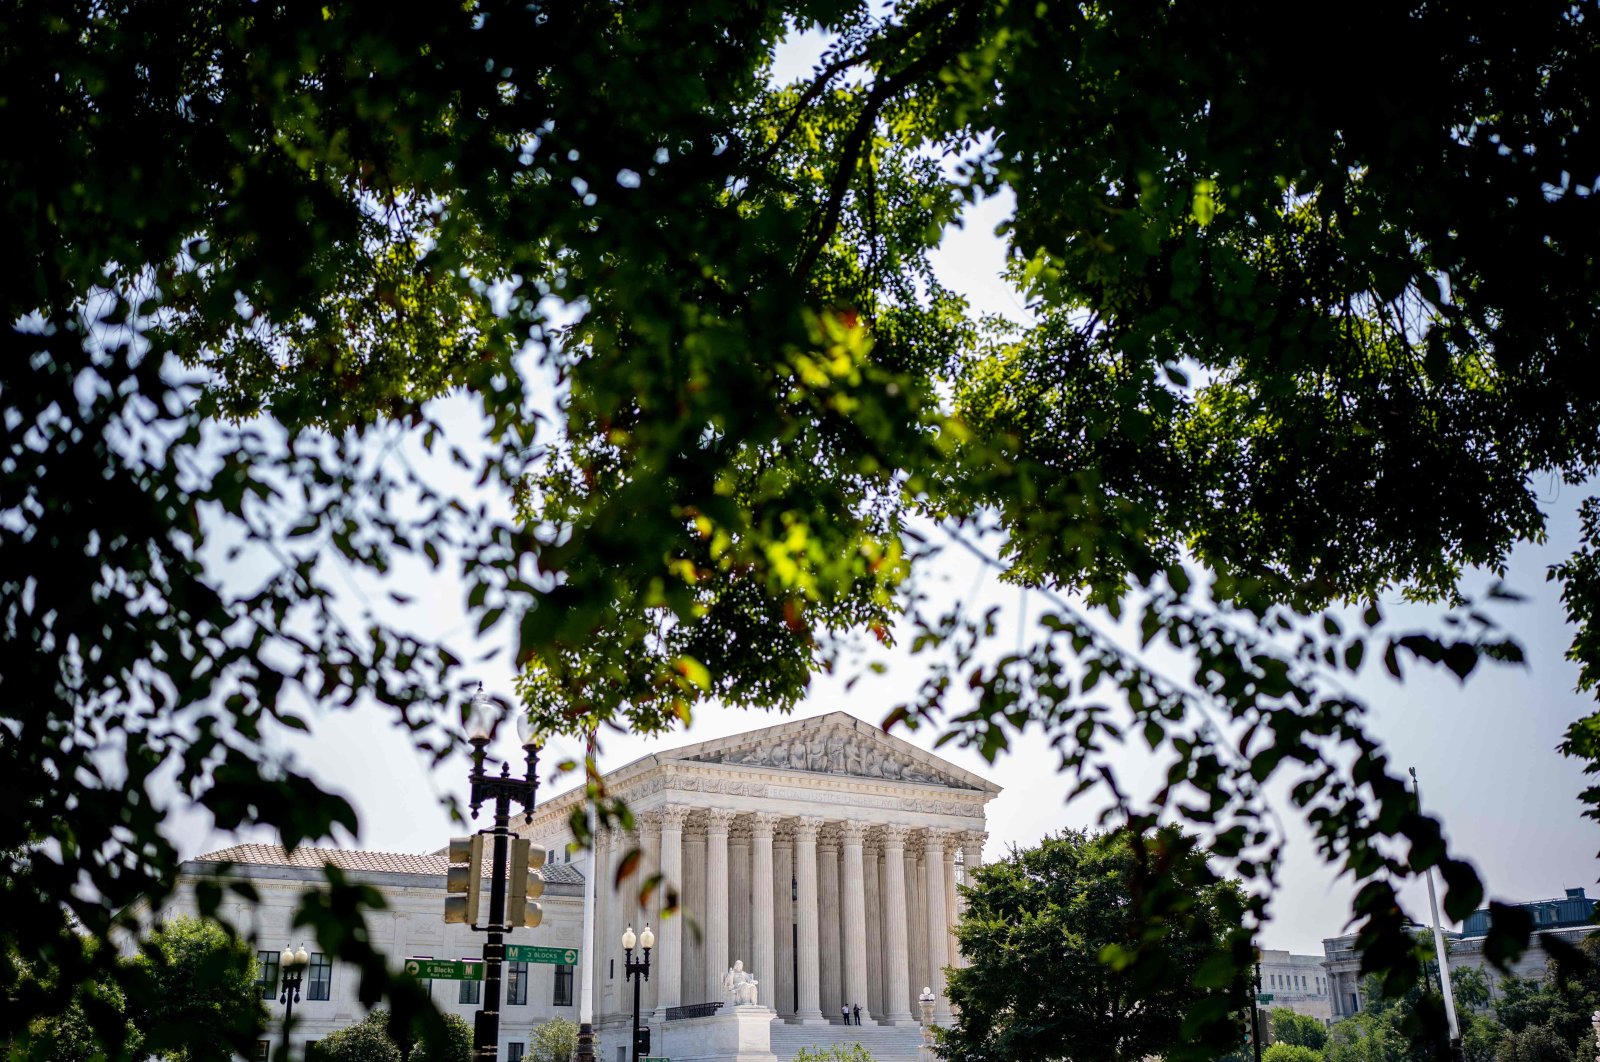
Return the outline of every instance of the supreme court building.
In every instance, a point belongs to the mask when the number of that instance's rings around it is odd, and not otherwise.
[[[779,1060],[791,1059],[801,1047],[859,1040],[883,1059],[914,1058],[919,1030],[882,1027],[914,1024],[923,986],[937,993],[936,1019],[949,1020],[941,970],[962,962],[950,933],[958,903],[956,884],[981,859],[986,805],[1000,788],[846,713],[836,712],[656,753],[606,775],[606,783],[634,812],[639,829],[598,837],[593,857],[573,849],[569,818],[584,799],[580,788],[538,806],[530,824],[513,815],[515,829],[550,850],[542,926],[513,933],[511,941],[581,952],[575,965],[509,963],[501,1016],[500,1058],[521,1060],[546,1020],[579,1020],[582,976],[593,976],[594,1017],[606,1060],[625,1059],[633,999],[619,942],[626,924],[654,926],[658,938],[640,1007],[659,1038],[679,1025],[669,1009],[724,1000],[723,975],[736,959],[759,980],[758,1002],[777,1011],[771,1045]],[[309,944],[311,966],[305,998],[295,1006],[294,1052],[363,1018],[357,970],[321,955],[292,918],[304,891],[319,885],[326,865],[384,895],[386,908],[366,914],[368,939],[396,968],[409,957],[470,958],[481,954],[482,936],[443,921],[447,861],[440,837],[428,836],[410,853],[240,843],[184,862],[176,891],[150,920],[200,912],[195,894],[204,882],[248,882],[256,900],[227,891],[219,912],[258,952],[261,995],[272,1021],[259,1046],[260,1057],[282,1037],[277,955],[285,945]],[[470,1020],[481,1002],[475,982],[434,981],[427,988],[438,1008]],[[663,889],[639,909],[639,882],[659,872],[681,900],[680,913],[662,920]],[[612,888],[620,863],[636,848],[642,857],[641,871],[620,890]],[[584,944],[583,905],[591,889],[597,905],[593,947]],[[833,1030],[820,1023],[841,1023],[840,1007],[859,1005],[863,1029]]]
[[[738,959],[759,982],[758,999],[791,1024],[840,1023],[842,1007],[860,1007],[862,1024],[914,1024],[919,992],[929,986],[936,995],[936,1020],[950,1020],[942,970],[962,962],[954,940],[958,881],[980,861],[985,834],[985,806],[1001,788],[848,714],[837,712],[649,755],[605,776],[608,789],[634,811],[638,829],[598,836],[594,850],[596,894],[594,1013],[599,1028],[617,1027],[631,1015],[632,996],[615,943],[627,924],[656,928],[652,975],[644,987],[640,1008],[662,1022],[671,1008],[723,1000],[723,974]],[[577,789],[540,807],[520,833],[558,852],[571,842],[569,821],[584,795]],[[622,862],[637,849],[641,871],[619,890],[611,888]],[[666,885],[641,909],[638,883],[659,872]],[[682,898],[679,915],[663,919],[660,912],[668,889]]]

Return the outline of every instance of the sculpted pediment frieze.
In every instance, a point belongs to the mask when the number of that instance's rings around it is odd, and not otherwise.
[[[952,788],[973,789],[971,785],[885,744],[857,734],[840,731],[800,731],[787,736],[777,734],[765,741],[703,752],[688,757],[689,761],[772,768],[873,779],[884,779],[938,785]]]

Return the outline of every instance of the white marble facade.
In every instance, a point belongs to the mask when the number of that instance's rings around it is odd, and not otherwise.
[[[1000,787],[849,715],[837,712],[647,756],[605,776],[607,788],[631,807],[639,828],[596,838],[597,894],[595,1015],[602,1028],[623,1022],[633,998],[613,946],[626,924],[655,926],[658,940],[641,1005],[659,1023],[671,1007],[722,1000],[725,970],[739,959],[760,983],[759,1000],[793,1023],[841,1022],[841,1007],[860,1007],[862,1023],[914,1024],[920,988],[931,985],[938,998],[936,1017],[948,1021],[943,969],[960,963],[952,932],[958,908],[957,880],[981,860],[987,803]],[[574,791],[545,804],[521,833],[558,851],[570,841],[568,821],[582,793]],[[641,872],[620,890],[610,887],[623,860],[637,849]],[[667,885],[640,908],[637,883],[658,872]],[[682,897],[679,917],[661,918],[666,890]]]

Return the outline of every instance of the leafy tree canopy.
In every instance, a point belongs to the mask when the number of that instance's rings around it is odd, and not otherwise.
[[[251,1053],[267,1019],[257,980],[257,961],[253,947],[217,921],[180,916],[161,923],[129,965],[133,966],[129,1010],[132,1023],[144,1033],[143,1049],[173,1062],[193,1062]]]
[[[401,1062],[402,1052],[389,1034],[387,1014],[382,1011],[373,1011],[356,1024],[346,1027],[318,1040],[314,1054],[318,1062]]]
[[[1279,1041],[1268,1045],[1262,1054],[1262,1062],[1322,1062],[1323,1057],[1320,1051],[1306,1046]]]
[[[133,901],[171,889],[178,857],[162,833],[161,779],[230,827],[273,826],[288,846],[356,826],[353,809],[267,750],[301,704],[379,703],[437,754],[453,742],[466,647],[418,637],[384,607],[352,606],[344,582],[424,565],[459,572],[476,626],[514,648],[527,707],[549,729],[677,726],[701,700],[783,709],[863,631],[889,642],[905,628],[930,665],[924,690],[886,722],[933,726],[993,757],[1030,727],[1056,744],[1070,789],[1104,783],[1136,829],[1176,814],[1209,830],[1263,916],[1281,844],[1259,786],[1285,777],[1323,852],[1357,881],[1358,945],[1396,991],[1417,968],[1390,880],[1437,867],[1451,918],[1478,907],[1484,889],[1395,775],[1339,676],[1377,666],[1442,665],[1459,676],[1520,650],[1470,609],[1447,634],[1395,629],[1372,601],[1387,587],[1456,605],[1467,566],[1500,567],[1513,544],[1543,534],[1540,477],[1582,482],[1600,450],[1600,378],[1587,369],[1596,336],[1594,19],[1569,2],[1342,6],[1311,40],[1273,6],[1016,5],[992,1],[534,4],[487,0],[399,13],[389,4],[18,2],[0,15],[0,159],[8,265],[0,378],[0,786],[14,815],[0,825],[7,944],[56,970],[58,989],[0,1017],[0,1036],[70,1004],[74,985],[122,975],[76,934],[106,938]],[[930,527],[975,550],[979,531],[999,531],[997,567],[1052,600],[1035,643],[995,659],[984,616],[927,614],[914,578],[934,553]],[[966,204],[1004,190],[1018,203],[1001,231],[1028,320],[986,321],[940,283],[928,254]],[[367,1003],[396,988],[359,923],[377,897],[334,874],[298,915],[325,951],[359,966]],[[1596,682],[1594,506],[1578,553],[1559,567],[1585,686]],[[1131,731],[1167,759],[1166,786],[1140,797],[1121,790],[1103,750]],[[1184,656],[1181,678],[1157,672],[1104,637],[1087,612],[1125,617]],[[811,75],[786,85],[772,75],[779,42],[812,26],[831,41]],[[484,417],[483,439],[447,438],[428,401],[470,393]],[[412,451],[464,468],[515,504],[457,497]],[[1498,911],[1486,950],[1502,961],[1526,941],[1527,923]],[[1574,723],[1564,749],[1600,767],[1599,714]],[[263,562],[255,583],[228,577],[239,555]],[[1318,610],[1365,603],[1359,625]]]
[[[575,1023],[561,1018],[554,1018],[539,1025],[534,1030],[528,1053],[533,1062],[571,1062],[576,1051],[579,1029]]]
[[[957,1017],[952,1029],[939,1031],[939,1051],[951,1062],[1064,1059],[1088,1062],[1164,1057],[1210,1059],[1237,1040],[1246,991],[1228,958],[1236,948],[1250,952],[1243,897],[1234,883],[1218,880],[1191,838],[1170,826],[1149,836],[1118,832],[1095,835],[1069,831],[980,867],[963,892],[968,904],[955,932],[970,965],[950,970],[948,992]],[[1158,892],[1146,893],[1140,864],[1160,864]]]
[[[1302,1015],[1286,1007],[1279,1007],[1271,1010],[1269,1017],[1272,1036],[1275,1044],[1292,1045],[1319,1051],[1326,1045],[1327,1031],[1322,1021],[1308,1015]]]
[[[850,1044],[834,1044],[819,1048],[803,1048],[795,1055],[794,1062],[874,1062],[873,1056],[864,1046],[858,1043]]]

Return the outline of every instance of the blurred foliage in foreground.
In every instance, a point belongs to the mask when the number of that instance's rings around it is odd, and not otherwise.
[[[1355,917],[1369,969],[1401,983],[1417,969],[1392,881],[1436,867],[1450,918],[1478,907],[1484,890],[1394,773],[1343,681],[1364,669],[1441,666],[1464,679],[1484,659],[1519,661],[1517,645],[1462,596],[1462,575],[1545,533],[1540,483],[1585,481],[1600,450],[1596,333],[1596,20],[1578,4],[1343,4],[1288,20],[1272,5],[750,2],[425,5],[17,0],[0,13],[0,159],[7,275],[0,380],[0,835],[6,952],[52,969],[51,987],[4,1011],[3,1037],[122,977],[103,947],[133,902],[171,889],[178,857],[161,830],[168,800],[193,801],[223,829],[259,823],[291,845],[357,827],[352,807],[269,751],[274,734],[311,725],[295,706],[382,705],[435,756],[451,747],[470,646],[417,636],[394,617],[422,565],[458,574],[475,628],[513,647],[526,706],[551,730],[667,729],[704,700],[783,710],[858,638],[911,638],[928,680],[885,724],[930,725],[994,758],[1025,730],[1059,749],[1064,793],[1102,786],[1134,831],[1178,815],[1246,882],[1253,926],[1269,901],[1282,839],[1260,787],[1281,777],[1322,852],[1357,884]],[[1004,653],[987,615],[931,612],[917,580],[947,537],[964,549],[1002,540],[995,567],[1051,602],[1031,643]],[[1018,204],[1000,232],[1027,320],[984,319],[939,282],[928,255],[966,204],[1003,191]],[[402,993],[360,924],[379,897],[332,874],[297,915],[324,951],[360,967],[365,1001]],[[1595,503],[1577,553],[1558,567],[1585,688],[1600,674]],[[1165,762],[1156,793],[1127,793],[1105,751],[1131,736]],[[810,75],[784,84],[772,72],[779,42],[815,26],[829,41]],[[1396,629],[1373,602],[1392,588],[1451,610],[1437,630]],[[482,414],[482,439],[446,438],[429,399],[464,392]],[[1102,635],[1102,618],[1128,619],[1175,664],[1158,669]],[[1564,750],[1600,768],[1600,715],[1574,721]],[[1488,955],[1514,955],[1529,929],[1510,909],[1496,912]],[[438,465],[477,477],[483,493],[465,497]],[[15,999],[19,966],[5,963],[0,990]]]

